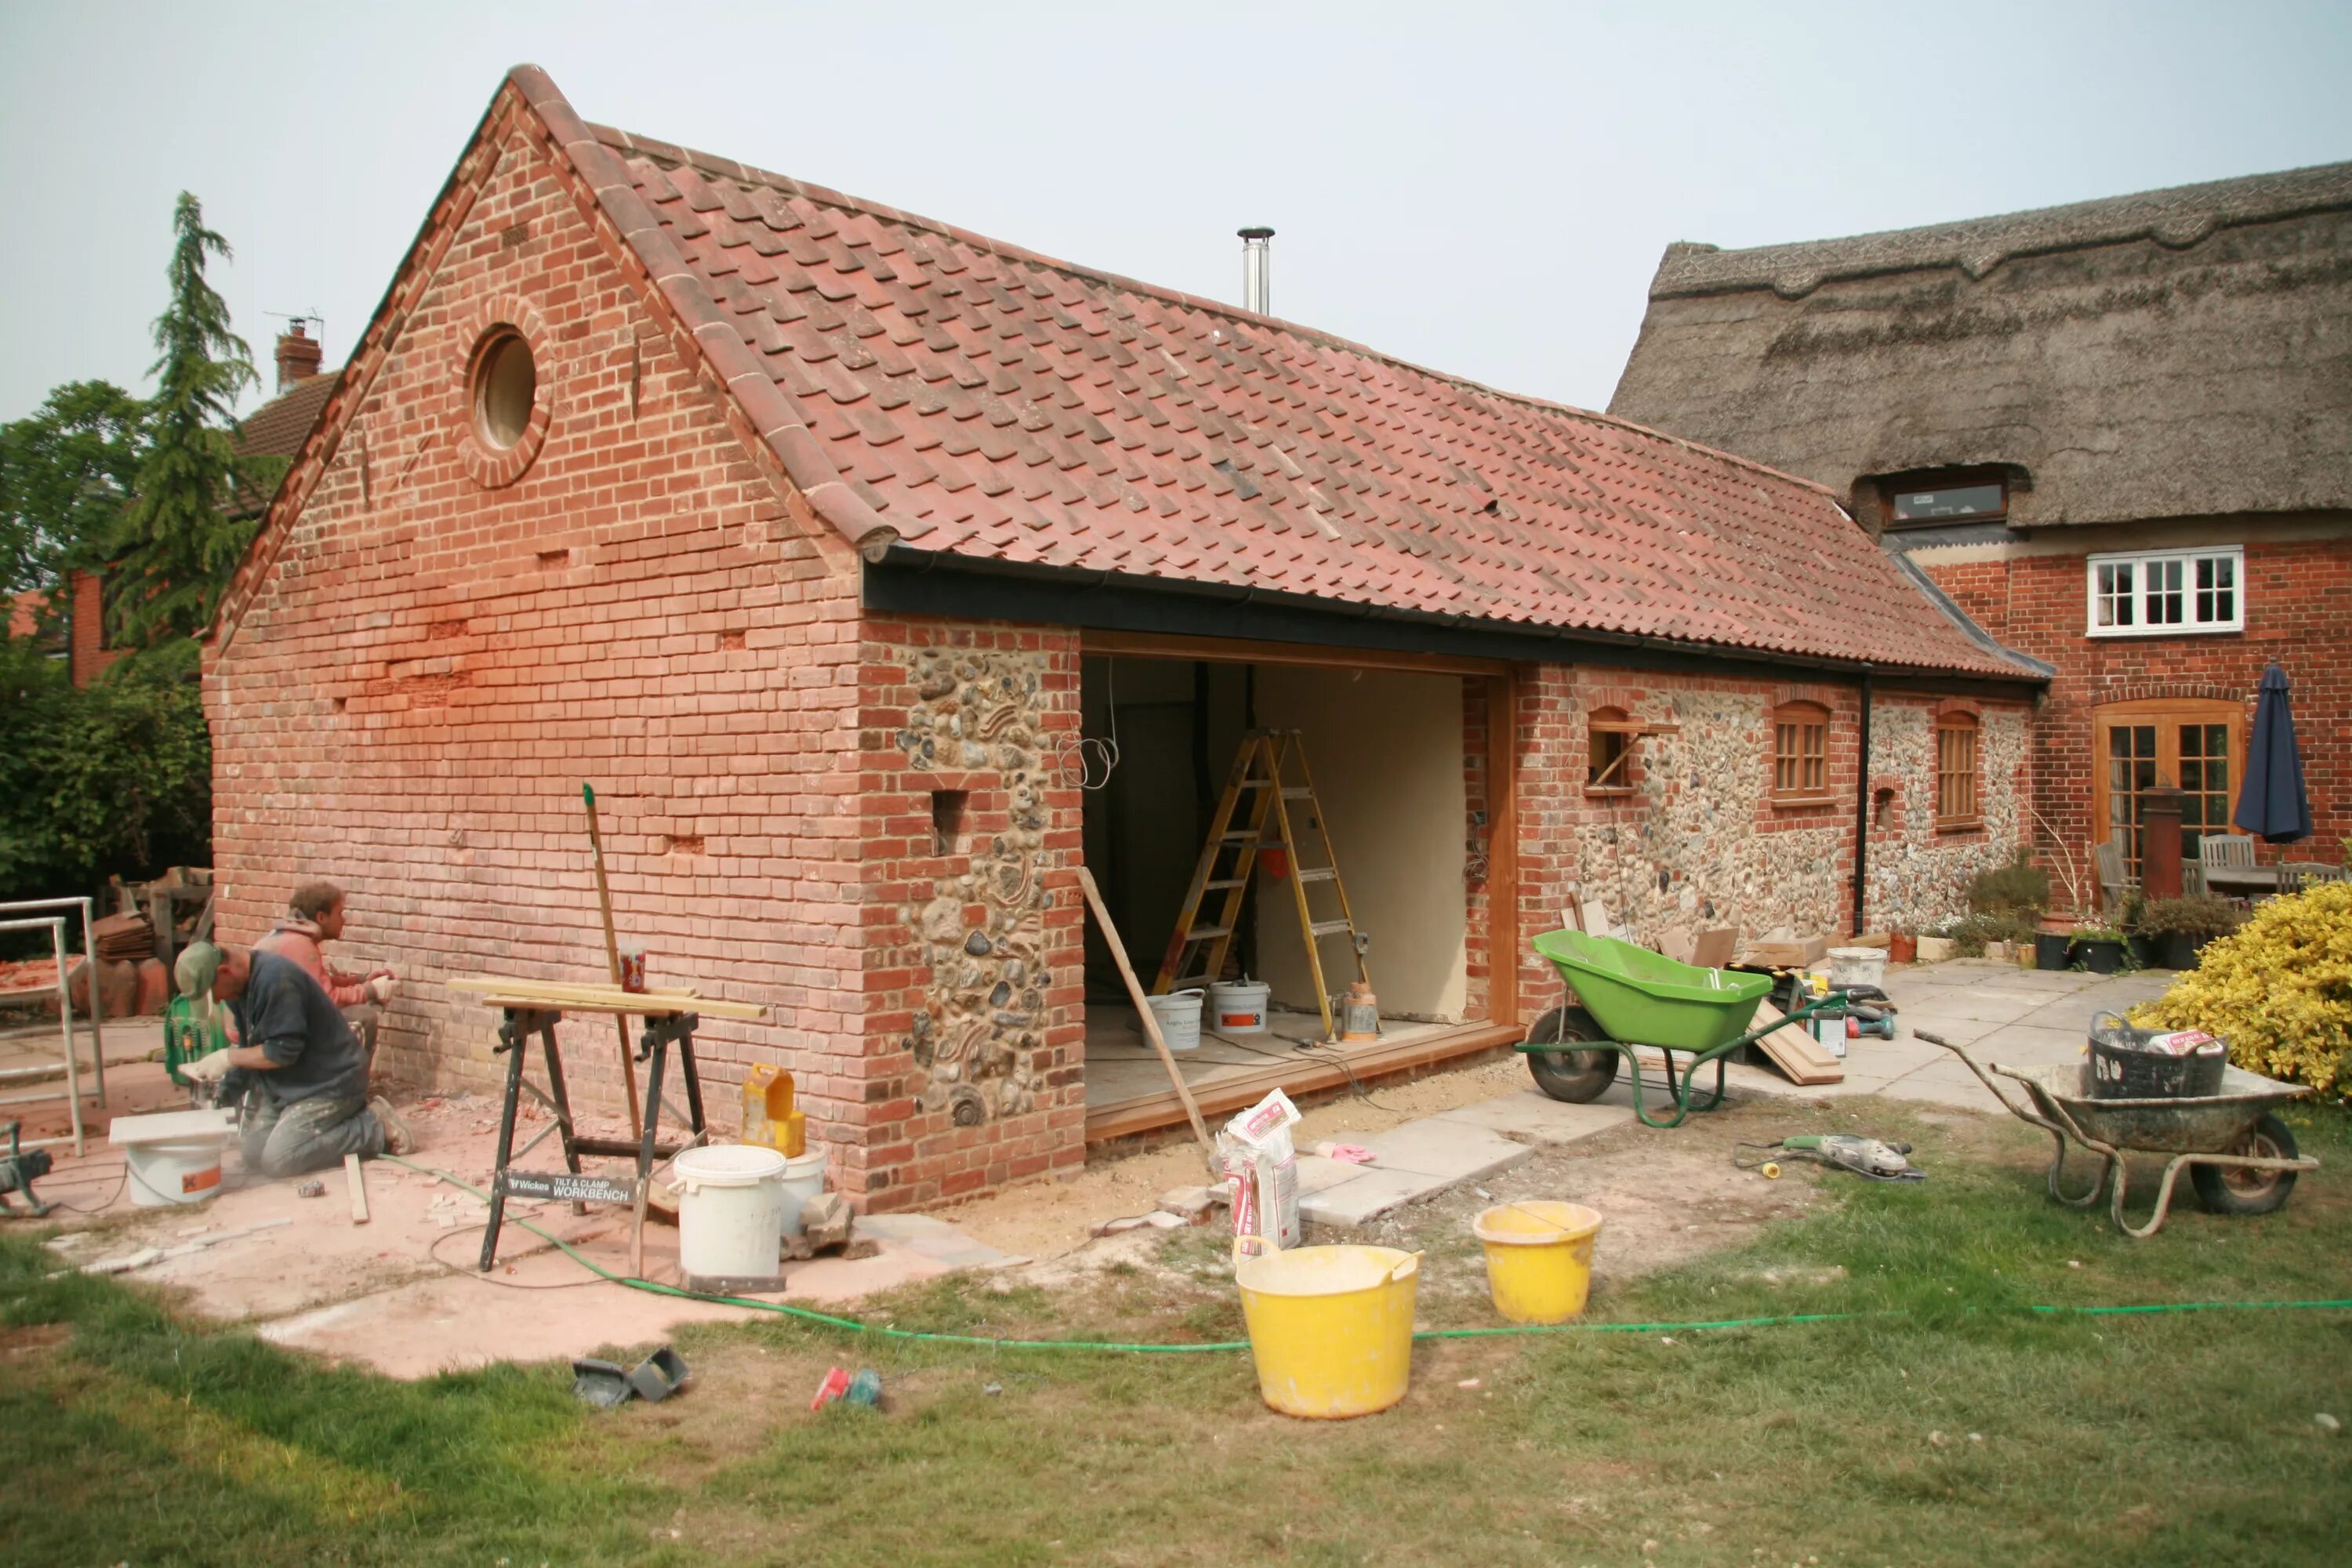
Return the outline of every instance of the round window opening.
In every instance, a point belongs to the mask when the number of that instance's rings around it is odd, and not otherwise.
[[[536,367],[530,346],[520,335],[507,330],[495,334],[476,356],[473,391],[477,428],[485,444],[501,452],[516,447],[528,430],[536,395]]]

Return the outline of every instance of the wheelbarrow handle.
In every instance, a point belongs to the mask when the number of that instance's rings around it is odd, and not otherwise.
[[[2022,1107],[1995,1081],[1994,1075],[2012,1076],[1997,1063],[1980,1063],[1966,1047],[1932,1032],[1914,1030],[1915,1038],[1944,1048],[1957,1055],[2002,1106],[2019,1118],[2058,1135],[2063,1131],[2036,1110],[2030,1101]]]

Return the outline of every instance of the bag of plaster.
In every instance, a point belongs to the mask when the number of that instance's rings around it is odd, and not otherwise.
[[[1234,1234],[1260,1236],[1277,1249],[1297,1247],[1302,1238],[1295,1150],[1290,1130],[1301,1118],[1295,1106],[1278,1088],[1256,1105],[1233,1117],[1216,1135],[1221,1162],[1228,1183],[1232,1185]]]

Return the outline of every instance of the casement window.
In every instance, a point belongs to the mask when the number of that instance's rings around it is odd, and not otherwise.
[[[1623,710],[1603,707],[1591,712],[1587,721],[1589,744],[1587,790],[1598,793],[1631,793],[1632,744],[1637,726],[1630,722]]]
[[[1780,804],[1817,804],[1828,800],[1826,763],[1827,710],[1817,704],[1793,701],[1775,709],[1772,713],[1771,796]]]
[[[2089,556],[2087,563],[2088,635],[2095,637],[2158,636],[2243,630],[2244,622],[2244,577],[2242,547],[2236,546]]]
[[[1890,527],[2001,521],[2008,512],[2007,483],[2002,478],[1979,471],[1974,474],[1949,477],[1949,482],[1934,483],[1910,479],[1893,484],[1888,489],[1886,519]]]
[[[1937,779],[1937,825],[1939,829],[1956,830],[1978,827],[1981,823],[1979,781],[1979,721],[1967,713],[1949,713],[1937,718],[1936,729]]]

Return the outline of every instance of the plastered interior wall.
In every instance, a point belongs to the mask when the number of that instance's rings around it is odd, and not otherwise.
[[[1358,926],[1372,934],[1367,963],[1383,1015],[1459,1022],[1466,999],[1465,861],[1465,787],[1463,752],[1463,681],[1453,676],[1260,666],[1257,674],[1257,716],[1264,727],[1300,729]],[[1258,963],[1278,1002],[1310,1011],[1316,1005],[1291,886],[1260,872],[1255,896],[1259,900]],[[1340,992],[1354,973],[1343,937],[1325,940],[1321,951],[1327,984]],[[1312,887],[1309,897],[1318,916],[1337,907]]]

